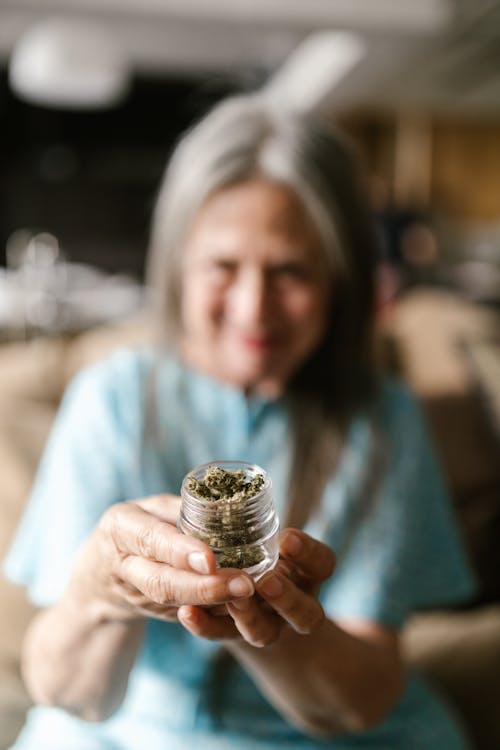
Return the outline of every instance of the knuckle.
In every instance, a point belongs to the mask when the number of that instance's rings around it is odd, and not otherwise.
[[[198,604],[202,605],[212,605],[218,602],[214,601],[218,598],[220,603],[224,598],[224,596],[214,597],[214,594],[212,588],[206,580],[202,578],[197,584],[196,593],[196,599]]]
[[[306,617],[296,628],[296,629],[300,634],[309,635],[317,631],[324,621],[325,619],[324,609],[316,602],[309,610]]]
[[[127,512],[124,503],[117,503],[106,510],[101,518],[97,529],[99,544],[105,559],[114,572],[118,572],[123,562],[127,557],[126,547],[123,536],[124,516]]]
[[[144,589],[147,596],[153,601],[158,604],[162,604],[172,603],[172,594],[170,590],[170,587],[164,577],[159,574],[151,574],[146,577]]]
[[[259,638],[255,638],[250,641],[251,645],[256,648],[264,648],[270,645],[274,641],[268,637],[270,636],[262,636]]]
[[[103,514],[100,521],[100,527],[102,531],[108,534],[114,539],[117,531],[121,528],[123,516],[127,511],[125,503],[116,503],[107,509]]]
[[[146,525],[137,531],[137,544],[140,554],[145,557],[151,559],[155,559],[156,553],[155,535],[153,530],[150,525]]]
[[[279,635],[279,628],[274,627],[269,629],[264,633],[261,634],[256,638],[252,640],[252,645],[258,648],[264,648],[269,646],[273,644],[277,639]]]
[[[249,644],[256,648],[263,648],[267,645],[269,645],[263,640],[251,640]]]

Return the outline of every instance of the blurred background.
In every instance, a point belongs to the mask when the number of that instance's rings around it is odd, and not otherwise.
[[[430,675],[463,715],[477,749],[500,748],[500,726],[490,698],[500,694],[500,257],[500,2],[493,0],[255,0],[0,0],[0,451],[3,479],[0,500],[0,545],[3,553],[24,503],[43,444],[65,385],[76,370],[116,346],[145,340],[141,312],[145,299],[143,276],[151,210],[165,162],[180,133],[226,94],[263,88],[282,109],[321,111],[347,135],[358,153],[379,236],[377,353],[384,368],[405,380],[424,405],[469,553],[480,582],[477,600],[460,612],[423,613],[407,631],[407,658]],[[3,617],[0,632],[0,727],[0,750],[6,747],[20,725],[27,700],[19,678],[19,644],[30,613],[19,593],[2,581]]]
[[[306,3],[282,0],[235,3],[230,0],[58,0],[1,0],[0,5],[0,113],[1,151],[0,262],[16,266],[28,233],[50,232],[68,260],[89,263],[109,272],[128,272],[141,279],[151,206],[165,160],[178,134],[219,98],[234,91],[267,87],[284,106],[323,110],[356,141],[371,186],[374,206],[383,219],[387,258],[413,267],[418,276],[439,259],[454,263],[472,262],[474,267],[449,269],[449,280],[475,296],[497,298],[500,287],[499,274],[484,273],[482,264],[496,266],[500,215],[500,154],[498,143],[500,109],[500,7],[490,0],[372,0],[316,0]],[[440,230],[439,249],[425,231],[400,241],[412,219],[420,218],[432,232]]]

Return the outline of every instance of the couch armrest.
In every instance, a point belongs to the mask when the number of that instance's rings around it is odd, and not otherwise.
[[[403,651],[407,663],[425,676],[448,700],[462,718],[473,742],[475,750],[498,750],[500,746],[500,713],[498,704],[500,693],[500,603],[467,611],[448,611],[420,614],[412,618],[403,632]]]

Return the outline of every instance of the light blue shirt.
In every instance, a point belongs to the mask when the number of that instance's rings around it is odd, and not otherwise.
[[[244,460],[260,464],[272,477],[277,511],[282,514],[286,504],[286,483],[290,462],[289,422],[283,402],[247,399],[241,391],[189,369],[166,355],[155,368],[151,350],[126,351],[81,372],[68,388],[39,469],[33,492],[6,562],[7,576],[27,586],[32,601],[44,607],[56,601],[64,590],[76,551],[111,503],[158,493],[179,493],[183,476],[197,464],[224,459]],[[327,613],[333,618],[362,618],[398,627],[415,608],[449,604],[470,597],[474,586],[417,403],[401,385],[382,382],[375,425],[365,416],[354,418],[336,474],[330,478],[320,505],[305,529],[334,548],[339,558],[334,576],[322,587],[321,600]],[[294,730],[269,704],[246,673],[235,663],[222,680],[218,678],[219,645],[192,636],[179,624],[150,620],[122,707],[107,721],[90,725],[53,708],[33,708],[14,750],[177,750],[200,747],[204,750],[295,750],[369,748],[384,750],[427,750],[440,747],[453,750],[464,747],[457,728],[443,705],[413,676],[392,715],[372,732],[320,741]],[[219,709],[213,712],[214,697]]]

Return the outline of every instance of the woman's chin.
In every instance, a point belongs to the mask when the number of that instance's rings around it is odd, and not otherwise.
[[[284,363],[277,361],[278,357],[269,352],[250,350],[246,347],[235,346],[233,341],[230,346],[206,348],[200,350],[185,348],[183,353],[187,361],[193,366],[228,384],[246,391],[248,393],[258,393],[267,394],[271,397],[280,394],[286,383],[283,364]]]

